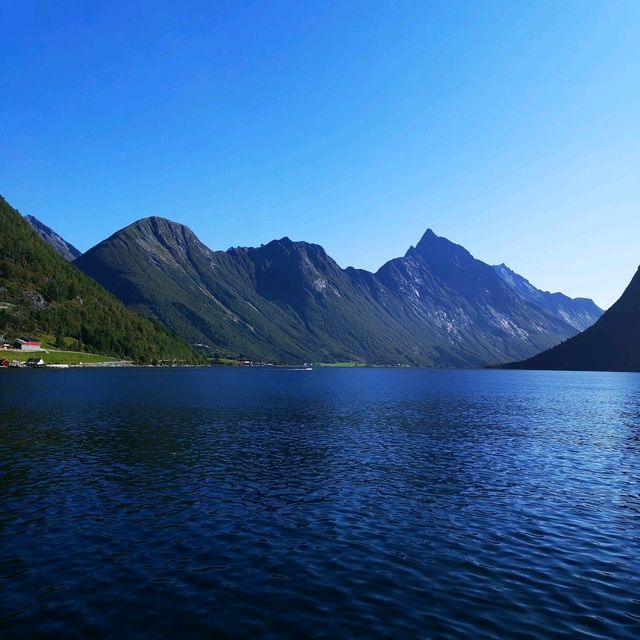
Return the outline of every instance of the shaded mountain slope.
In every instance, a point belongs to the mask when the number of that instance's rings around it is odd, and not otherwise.
[[[37,232],[44,241],[48,244],[62,257],[68,261],[72,261],[81,255],[80,251],[68,242],[52,229],[33,216],[27,215],[25,218]]]
[[[0,197],[0,333],[15,338],[25,334],[44,336],[62,346],[145,362],[160,360],[196,361],[198,357],[184,342],[161,326],[125,308],[122,303],[56,253],[18,212]]]
[[[640,267],[620,298],[594,325],[578,335],[526,361],[507,365],[512,368],[533,369],[613,371],[640,371]]]

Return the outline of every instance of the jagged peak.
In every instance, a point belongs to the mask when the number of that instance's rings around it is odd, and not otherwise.
[[[473,260],[474,258],[470,252],[464,247],[453,242],[442,236],[439,236],[429,227],[415,247],[411,247],[405,256],[410,256],[414,251],[426,258],[435,257],[442,257],[446,255],[454,255],[460,258],[469,259]]]
[[[438,239],[439,237],[430,227],[428,228],[427,228],[421,239],[421,243],[423,240],[432,239]]]
[[[305,241],[297,241],[291,240],[287,235],[279,239],[275,239],[254,250],[275,249],[282,249],[289,253],[312,254],[325,256],[328,255],[323,247],[318,244]]]

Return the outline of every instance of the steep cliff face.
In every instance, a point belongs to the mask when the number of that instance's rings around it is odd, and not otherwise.
[[[576,336],[528,360],[510,365],[512,368],[535,369],[569,370],[620,371],[640,371],[640,267],[620,298],[595,324]]]
[[[74,263],[133,309],[153,317],[203,349],[235,356],[278,361],[321,360],[356,360],[374,363],[437,366],[473,366],[522,358],[545,349],[576,333],[576,329],[561,317],[524,298],[490,266],[474,258],[467,251],[430,231],[402,258],[390,261],[375,274],[351,268],[343,269],[318,245],[282,238],[257,248],[234,248],[227,251],[211,251],[188,228],[162,218],[147,218],[127,227],[84,254]]]

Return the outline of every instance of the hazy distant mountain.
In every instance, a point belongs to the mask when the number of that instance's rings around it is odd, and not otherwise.
[[[640,371],[640,268],[620,298],[594,325],[578,335],[555,347],[523,362],[508,365],[513,368],[565,370],[634,371]]]
[[[74,263],[121,299],[127,306],[159,320],[189,341],[225,354],[277,361],[321,361],[356,360],[374,363],[394,363],[433,366],[473,366],[528,357],[577,333],[568,321],[522,297],[488,265],[472,257],[466,250],[428,231],[419,244],[404,256],[388,263],[375,274],[351,268],[343,269],[318,245],[281,238],[258,248],[239,248],[212,252],[188,228],[162,218],[146,218],[126,227],[84,254]]]
[[[516,290],[521,297],[537,305],[564,320],[577,330],[582,331],[592,325],[604,312],[592,300],[584,298],[577,298],[573,299],[561,293],[554,293],[546,292],[536,288],[526,279],[508,268],[504,263],[494,267],[501,278]]]
[[[68,261],[72,261],[81,255],[81,252],[49,227],[44,224],[33,216],[27,215],[25,218],[44,240],[62,257]]]

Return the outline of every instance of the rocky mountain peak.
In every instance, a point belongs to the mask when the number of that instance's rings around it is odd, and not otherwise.
[[[475,261],[472,255],[463,247],[452,242],[446,238],[437,235],[430,229],[427,230],[415,248],[410,249],[407,255],[411,253],[418,254],[434,266],[455,266],[459,267],[466,263],[469,264]]]

